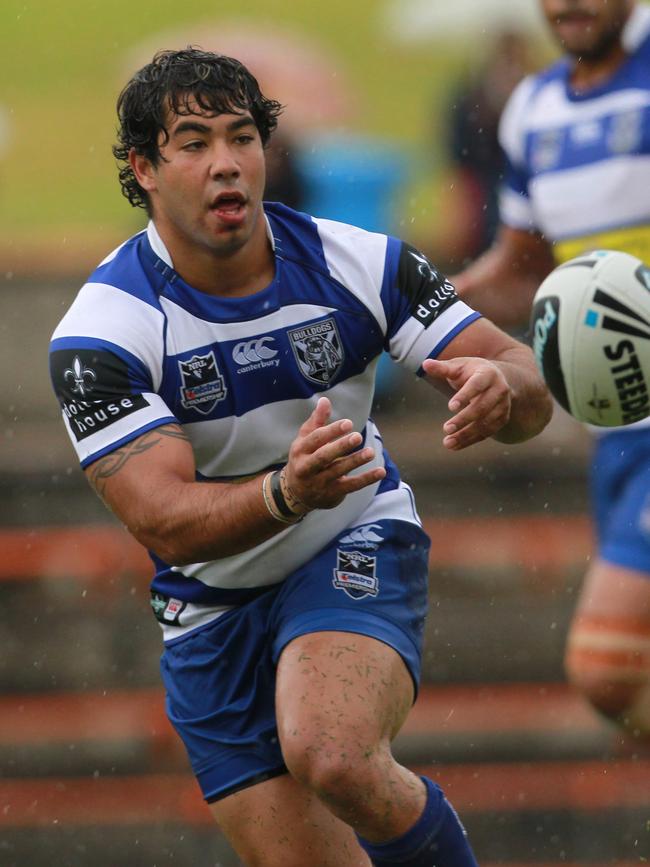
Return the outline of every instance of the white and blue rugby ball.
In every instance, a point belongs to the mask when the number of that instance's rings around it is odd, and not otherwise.
[[[597,250],[568,261],[554,269],[542,283],[536,293],[531,314],[530,327],[533,350],[537,364],[552,394],[563,408],[580,421],[596,425],[619,427],[650,416],[650,268],[634,256],[619,251]]]

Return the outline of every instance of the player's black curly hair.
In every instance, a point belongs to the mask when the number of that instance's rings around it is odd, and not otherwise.
[[[119,124],[117,144],[113,146],[113,154],[118,161],[123,163],[119,170],[119,179],[123,194],[134,207],[142,207],[150,211],[148,195],[138,182],[128,161],[129,151],[133,148],[156,165],[160,159],[160,143],[168,140],[166,124],[169,109],[180,115],[192,113],[190,104],[195,103],[201,110],[211,115],[249,111],[255,122],[263,144],[267,143],[277,124],[277,119],[282,110],[281,103],[264,97],[255,78],[244,65],[235,59],[189,46],[185,49],[176,51],[169,50],[159,51],[150,62],[135,74],[120,93],[117,103]]]

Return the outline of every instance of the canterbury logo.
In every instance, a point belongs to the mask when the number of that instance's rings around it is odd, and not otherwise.
[[[245,365],[257,362],[264,361],[274,358],[278,354],[277,350],[270,348],[267,344],[274,342],[274,338],[270,336],[266,336],[248,341],[244,341],[236,344],[232,353],[233,360],[239,365]]]
[[[369,524],[354,529],[345,536],[340,539],[338,545],[344,545],[351,544],[363,546],[364,545],[376,545],[385,539],[373,531],[382,527],[378,524]]]

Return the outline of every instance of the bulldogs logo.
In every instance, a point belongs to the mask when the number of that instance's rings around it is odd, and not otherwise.
[[[203,414],[209,414],[219,401],[223,400],[228,392],[223,377],[219,371],[213,350],[204,356],[194,355],[187,361],[178,360],[178,365],[182,380],[182,385],[180,389],[182,406],[187,409],[193,409]]]
[[[301,373],[308,379],[321,385],[327,385],[335,378],[343,363],[343,349],[334,317],[331,317],[323,321],[289,331],[288,336]]]

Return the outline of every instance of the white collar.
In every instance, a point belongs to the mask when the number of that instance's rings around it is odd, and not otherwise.
[[[630,15],[624,27],[622,35],[622,43],[627,53],[634,53],[650,32],[650,8],[644,3],[637,2],[634,6]]]

